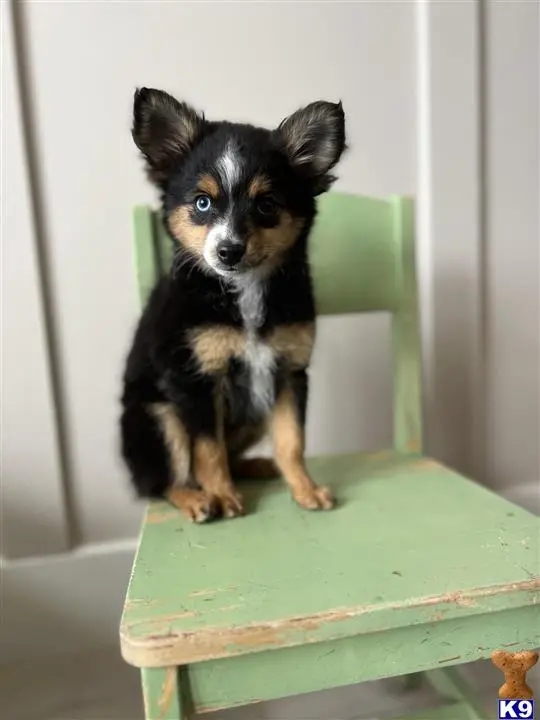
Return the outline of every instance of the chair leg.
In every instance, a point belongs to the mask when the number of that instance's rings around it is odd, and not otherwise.
[[[187,700],[181,686],[181,669],[173,666],[162,668],[141,668],[141,674],[145,714],[145,720],[188,720],[186,705]]]
[[[423,683],[423,679],[424,673],[420,672],[409,674],[400,678],[403,690],[406,692],[411,692],[419,690]]]
[[[457,667],[447,667],[424,672],[427,681],[433,688],[436,691],[445,698],[462,704],[461,717],[465,720],[488,720],[488,714],[464,680],[460,676]]]

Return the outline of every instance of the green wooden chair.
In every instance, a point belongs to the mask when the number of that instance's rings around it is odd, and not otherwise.
[[[537,518],[422,454],[420,362],[412,200],[401,198],[382,200],[331,193],[322,197],[310,247],[319,313],[326,314],[389,311],[393,316],[395,442],[392,450],[314,458],[308,463],[315,481],[333,487],[340,505],[330,513],[308,513],[295,505],[282,481],[260,481],[244,486],[249,509],[246,517],[203,526],[188,524],[174,508],[161,501],[148,506],[126,600],[121,626],[121,649],[126,662],[141,668],[147,720],[181,720],[194,714],[376,679],[425,672],[428,680],[447,698],[449,705],[421,717],[475,720],[486,716],[468,695],[452,666],[490,656],[495,649],[532,649],[540,645],[539,527]],[[135,210],[136,263],[142,304],[160,272],[169,267],[171,248],[153,211],[140,207]]]

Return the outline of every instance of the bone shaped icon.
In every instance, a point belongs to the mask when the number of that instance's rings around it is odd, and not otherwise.
[[[526,672],[537,663],[539,656],[537,652],[529,651],[524,651],[512,653],[504,651],[497,651],[492,654],[491,658],[494,665],[503,671],[506,680],[499,690],[499,699],[533,699],[533,692],[526,682]]]

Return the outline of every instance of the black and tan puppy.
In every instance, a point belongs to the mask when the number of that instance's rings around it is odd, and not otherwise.
[[[163,218],[176,250],[171,272],[158,284],[140,320],[125,370],[121,426],[123,454],[141,497],[165,497],[196,522],[242,514],[242,499],[231,478],[283,474],[296,501],[306,509],[330,509],[334,503],[330,491],[313,483],[304,465],[304,426],[308,385],[307,371],[314,341],[315,311],[307,254],[307,238],[315,216],[315,197],[329,188],[334,179],[330,173],[345,148],[344,117],[341,103],[315,102],[285,119],[275,131],[225,122],[211,122],[160,90],[142,89],[135,93],[133,137],[145,160],[150,179],[161,189]],[[268,431],[273,435],[275,461],[243,459],[243,453]]]

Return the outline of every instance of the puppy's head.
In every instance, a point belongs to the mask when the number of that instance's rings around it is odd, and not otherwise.
[[[165,217],[170,233],[205,269],[231,279],[239,278],[245,273],[254,271],[264,273],[279,265],[290,249],[306,235],[313,220],[315,196],[328,189],[335,179],[330,173],[342,154],[345,145],[344,116],[341,103],[315,102],[287,118],[273,131],[240,124],[208,122],[192,108],[161,91],[143,88],[135,93],[133,136],[145,159],[149,177],[162,191]]]

